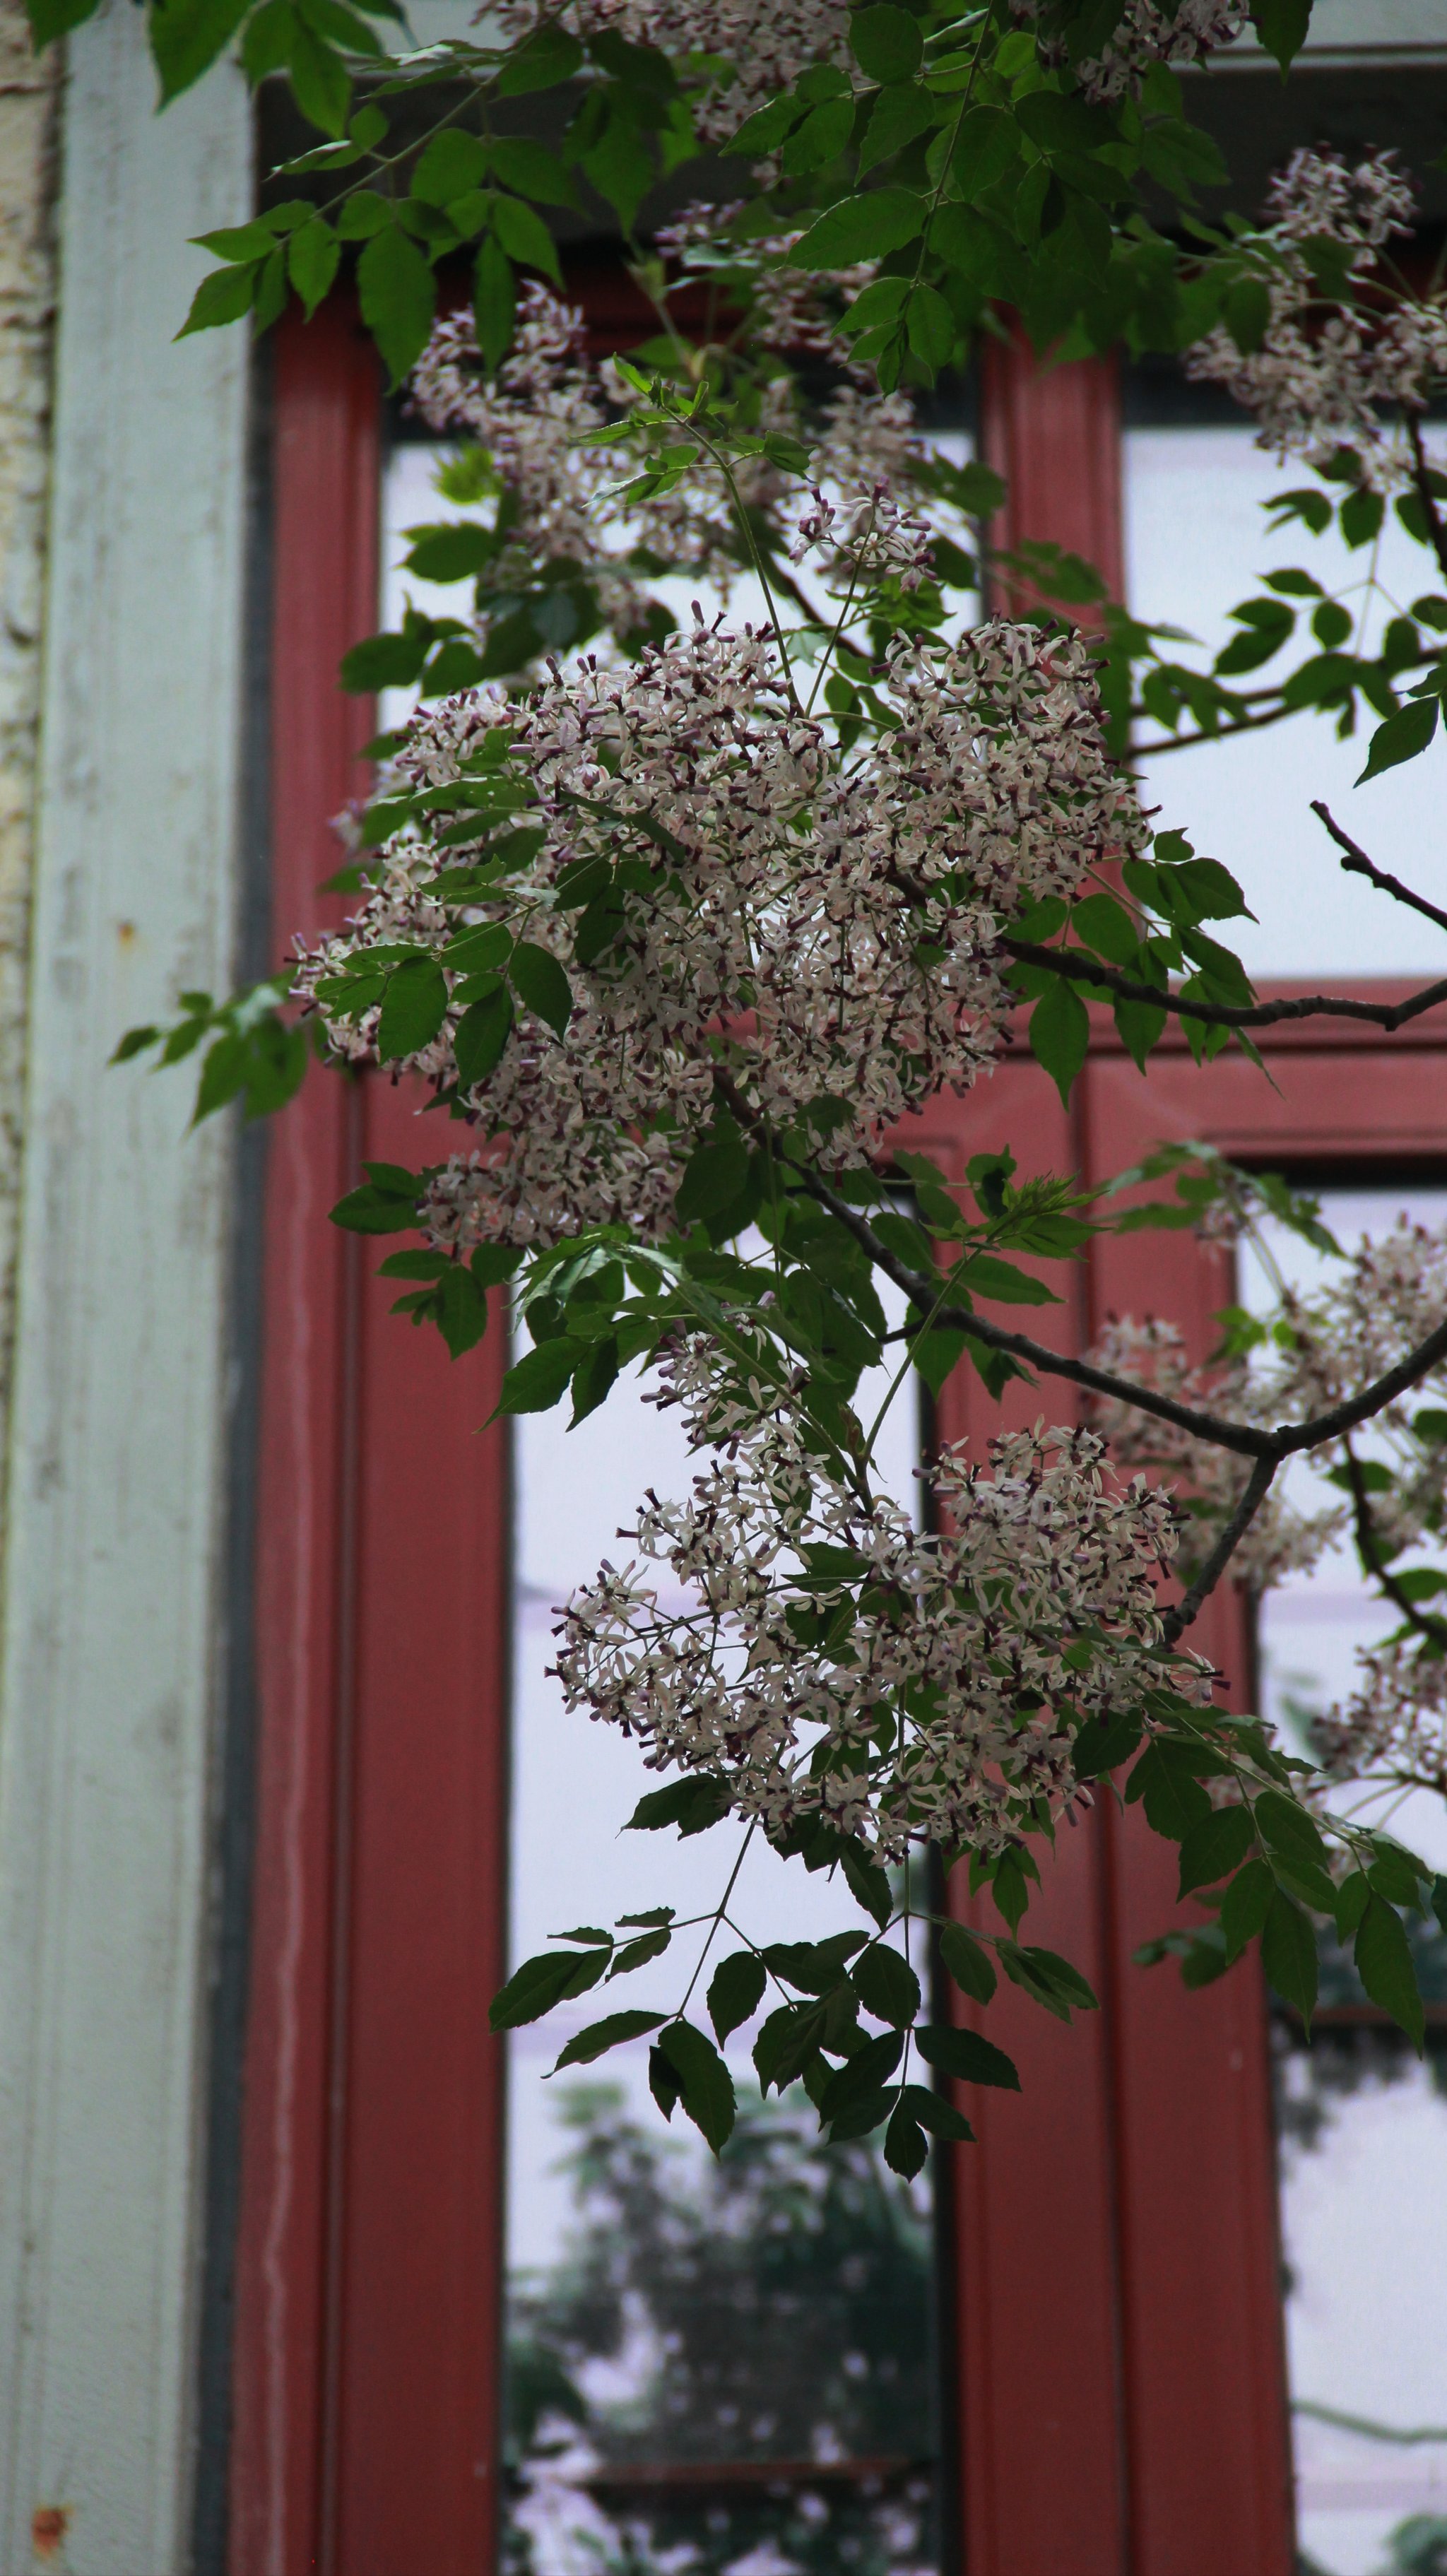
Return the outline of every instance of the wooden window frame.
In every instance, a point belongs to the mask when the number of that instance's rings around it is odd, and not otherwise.
[[[480,1433],[503,1363],[501,1330],[455,1375],[435,1338],[392,1322],[370,1247],[327,1226],[327,1211],[372,1157],[413,1160],[417,1140],[407,1093],[372,1078],[312,1080],[272,1135],[268,1180],[256,1629],[260,1700],[258,1820],[234,2363],[230,2569],[243,2576],[492,2576],[499,2532],[504,2064],[485,2017],[505,1960],[509,1549],[508,1451],[501,1427]],[[1062,1848],[1028,1924],[1091,1973],[1105,2008],[1066,2031],[1011,1995],[991,2006],[990,2027],[1022,2060],[1024,2095],[972,2101],[980,2145],[941,2159],[951,2221],[959,2576],[1290,2576],[1293,2541],[1264,1989],[1251,1965],[1196,1996],[1131,1953],[1174,1916],[1174,1853],[1105,1800]],[[333,682],[341,653],[376,624],[381,408],[376,357],[340,298],[307,326],[288,316],[275,348],[272,812],[276,933],[319,930],[346,907],[316,891],[336,861],[326,819],[366,784],[359,754],[373,718]],[[1068,1113],[1032,1062],[1013,1055],[963,1103],[932,1103],[910,1130],[949,1170],[1006,1138],[1025,1164],[1104,1176],[1167,1136],[1203,1136],[1246,1158],[1330,1169],[1428,1161],[1447,1127],[1447,1039],[1294,1028],[1267,1033],[1279,1093],[1237,1055],[1202,1070],[1169,1038],[1143,1083],[1102,1019]],[[1091,554],[1121,591],[1120,423],[1115,374],[1102,362],[1037,374],[1023,348],[1001,343],[983,368],[983,451],[1011,477],[1006,529]],[[1062,1344],[1080,1345],[1112,1310],[1153,1308],[1179,1318],[1202,1352],[1229,1282],[1189,1237],[1104,1241],[1053,1313]],[[1245,1691],[1251,1648],[1239,1600],[1219,1595],[1198,1638]],[[961,1375],[941,1400],[943,1436],[986,1440],[1002,1418]],[[1064,1386],[1017,1399],[1006,1419],[1071,1413]]]

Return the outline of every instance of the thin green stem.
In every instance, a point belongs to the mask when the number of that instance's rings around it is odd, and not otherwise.
[[[722,1898],[712,1917],[709,1930],[676,2018],[681,2018],[685,2015],[721,1923],[726,1919],[727,1909],[757,1826],[757,1818],[749,1823]]]

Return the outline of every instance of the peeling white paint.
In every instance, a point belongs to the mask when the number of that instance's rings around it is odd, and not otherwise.
[[[230,981],[242,621],[247,341],[238,331],[171,344],[205,260],[186,237],[250,213],[250,116],[239,76],[222,71],[157,120],[142,13],[113,0],[72,42],[64,112],[58,341],[10,1483],[0,1760],[0,2571],[33,2571],[36,2512],[66,2512],[60,2564],[77,2576],[179,2576],[187,2563],[204,2024],[208,1759],[215,1707],[230,1148],[220,1127],[185,1141],[186,1082],[105,1066],[123,1028],[171,1009],[179,985]],[[5,841],[0,810],[0,1129],[6,1120]],[[4,808],[4,653],[0,648],[0,808]]]

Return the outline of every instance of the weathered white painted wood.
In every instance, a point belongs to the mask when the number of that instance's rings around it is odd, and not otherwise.
[[[224,71],[157,121],[141,11],[117,0],[73,41],[65,111],[57,397],[0,1755],[0,2568],[30,2571],[36,2510],[67,2512],[63,2565],[79,2576],[171,2576],[186,2565],[205,1975],[207,1773],[216,1699],[218,1542],[225,1445],[224,1324],[230,1149],[218,1129],[184,1142],[184,1084],[105,1067],[119,1031],[170,1006],[180,986],[227,984],[231,959],[242,613],[246,343],[239,331],[171,344],[204,261],[185,238],[250,211],[250,118],[239,78]]]

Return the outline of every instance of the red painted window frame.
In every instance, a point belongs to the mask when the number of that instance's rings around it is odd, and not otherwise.
[[[257,1631],[260,1680],[259,1808],[238,2269],[230,2561],[233,2576],[492,2576],[498,2530],[503,2066],[485,2019],[505,1954],[509,1515],[505,1435],[483,1431],[502,1359],[501,1332],[455,1372],[434,1339],[390,1320],[370,1247],[327,1226],[327,1211],[369,1158],[416,1159],[410,1100],[377,1079],[312,1081],[274,1131],[267,1188]],[[1172,1852],[1103,1804],[1062,1849],[1029,1926],[1087,1968],[1105,2006],[1067,2031],[1005,1996],[989,2023],[1022,2060],[1024,2096],[971,2103],[981,2144],[952,2160],[962,2576],[1289,2576],[1292,2538],[1264,1992],[1247,1967],[1196,1997],[1130,1955],[1174,1913]],[[334,686],[340,653],[376,623],[381,408],[376,359],[341,301],[277,331],[275,381],[272,801],[276,931],[315,930],[344,908],[315,890],[336,861],[326,819],[361,788],[370,713]],[[1276,1093],[1238,1056],[1201,1071],[1168,1042],[1143,1084],[1103,1024],[1068,1112],[1030,1061],[1012,1057],[964,1103],[936,1103],[913,1126],[947,1170],[1006,1137],[1026,1164],[1104,1176],[1167,1135],[1206,1136],[1244,1157],[1318,1167],[1439,1158],[1447,1105],[1447,1046],[1417,1026],[1409,1044],[1298,1030],[1272,1033]],[[1046,537],[1093,557],[1120,590],[1120,434],[1116,377],[1103,363],[1037,373],[1019,347],[1001,345],[984,367],[983,449],[1012,479],[1004,536]],[[1054,1328],[1073,1346],[1126,1306],[1180,1316],[1203,1351],[1227,1281],[1188,1239],[1105,1243],[1077,1274]],[[1250,1644],[1238,1601],[1220,1597],[1201,1641],[1247,1693]],[[962,1377],[941,1402],[943,1436],[987,1439],[1001,1418]]]
[[[267,1186],[257,1600],[259,1781],[234,2375],[230,2557],[235,2576],[473,2576],[490,2564],[495,2515],[503,2065],[485,2017],[504,1965],[508,1560],[507,1446],[501,1430],[482,1431],[500,1376],[500,1332],[458,1381],[436,1338],[392,1321],[371,1248],[327,1225],[327,1212],[369,1159],[416,1159],[411,1103],[384,1081],[312,1080],[272,1136]],[[374,719],[335,684],[340,654],[376,626],[381,400],[377,360],[352,311],[341,302],[277,334],[274,362],[272,733],[273,914],[279,941],[340,919],[346,905],[316,893],[339,859],[327,820],[366,784],[358,754]]]

